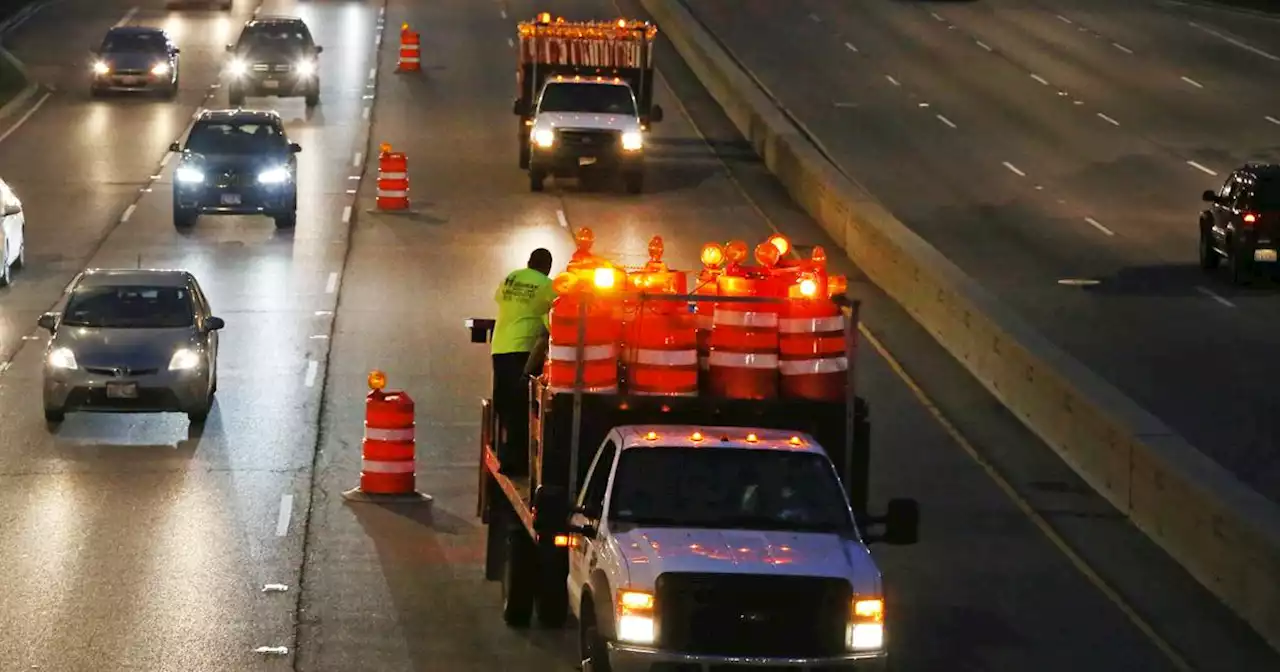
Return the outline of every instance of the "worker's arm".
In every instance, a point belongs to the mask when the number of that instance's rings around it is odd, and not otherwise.
[[[557,296],[554,287],[552,283],[547,283],[540,287],[533,298],[531,308],[536,311],[541,315],[543,326],[546,330],[550,331],[550,313],[553,302]]]

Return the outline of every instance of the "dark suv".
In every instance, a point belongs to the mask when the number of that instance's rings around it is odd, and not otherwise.
[[[296,224],[297,188],[296,179],[298,144],[289,141],[280,115],[273,111],[245,110],[204,111],[197,118],[183,146],[175,142],[169,150],[182,153],[174,172],[173,213],[175,228],[193,227],[200,214],[229,215],[263,214],[273,218],[278,228],[293,228]]]
[[[246,96],[305,97],[307,107],[319,104],[320,90],[318,56],[324,49],[316,45],[308,28],[302,19],[294,17],[264,17],[247,22],[236,44],[226,46],[232,58],[227,65],[229,103],[233,106],[241,106]]]
[[[1216,270],[1222,258],[1226,259],[1232,283],[1239,284],[1247,282],[1255,271],[1262,269],[1272,270],[1277,267],[1277,251],[1280,247],[1280,165],[1250,163],[1234,171],[1218,192],[1204,191],[1202,199],[1212,205],[1200,215],[1199,260],[1204,270]]]

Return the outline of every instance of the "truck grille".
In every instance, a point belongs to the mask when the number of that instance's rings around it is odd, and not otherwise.
[[[613,131],[591,130],[561,130],[558,135],[562,144],[567,147],[600,148],[608,149],[618,143],[619,134]]]
[[[291,71],[293,65],[287,64],[274,64],[257,63],[252,66],[253,72],[282,72],[286,73]]]
[[[851,615],[852,589],[847,580],[812,577],[685,573],[664,573],[658,577],[656,584],[657,625],[662,648],[685,653],[725,656],[778,657],[813,657],[838,655],[844,651],[846,628]]]
[[[249,180],[237,170],[234,169],[212,170],[211,180],[217,188],[224,188],[246,186],[252,184]]]

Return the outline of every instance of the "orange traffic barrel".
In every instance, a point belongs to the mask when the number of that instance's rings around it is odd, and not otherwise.
[[[418,33],[410,29],[408,23],[403,23],[400,40],[399,57],[396,71],[405,72],[415,72],[420,71],[420,37]]]
[[[641,308],[627,329],[624,359],[627,365],[628,391],[634,394],[676,396],[692,396],[698,394],[698,369],[697,330],[694,316],[679,304],[664,306],[660,303],[652,302]]]
[[[408,495],[415,492],[415,458],[416,450],[414,402],[405,391],[385,392],[381,389],[373,389],[366,398],[366,416],[362,449],[362,467],[360,477],[360,489],[363,493],[378,495]]]
[[[707,382],[710,393],[717,396],[742,399],[768,399],[778,396],[778,305],[747,302],[717,302],[713,314]],[[740,296],[773,297],[776,283],[771,280],[723,275],[717,281],[719,296]]]
[[[379,163],[379,170],[377,180],[376,207],[380,210],[402,210],[410,208],[408,196],[409,184],[407,173],[407,157],[404,153],[393,152],[390,144],[382,144],[380,148]]]
[[[838,402],[846,399],[849,365],[845,337],[845,316],[838,305],[825,296],[820,295],[815,298],[790,300],[782,309],[779,321],[779,367],[781,395],[785,397]],[[808,278],[809,283],[817,284],[815,280]]]
[[[570,392],[575,389],[577,369],[580,324],[583,320],[582,356],[583,368],[582,391],[589,393],[616,393],[618,386],[618,368],[619,312],[614,308],[617,302],[582,291],[574,291],[555,298],[550,315],[549,341],[545,367],[548,387],[555,392]]]

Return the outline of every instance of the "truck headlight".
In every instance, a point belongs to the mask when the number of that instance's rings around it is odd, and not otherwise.
[[[188,167],[180,167],[175,170],[175,179],[179,182],[191,184],[197,184],[203,182],[204,176],[202,172],[196,169]]]
[[[239,77],[244,75],[247,71],[247,65],[243,60],[237,59],[232,59],[227,66],[227,73],[234,77]]]
[[[316,65],[315,61],[303,60],[297,63],[295,67],[297,73],[303,77],[310,77],[316,73]]]
[[[109,65],[103,61],[100,60],[93,63],[93,70],[96,75],[105,75],[110,73],[111,69]]]
[[[150,71],[152,75],[157,76],[163,76],[169,74],[170,68],[167,63],[157,63]]]
[[[554,145],[555,135],[553,131],[548,129],[540,129],[533,132],[532,137],[534,144],[542,148],[549,148]]]
[[[637,151],[643,148],[643,138],[640,132],[633,131],[623,132],[621,139],[622,148],[626,151]]]
[[[200,364],[200,357],[198,353],[190,349],[183,348],[174,352],[168,367],[170,371],[183,371],[196,369]]]
[[[617,636],[620,640],[637,644],[653,644],[655,639],[654,616],[654,596],[650,593],[640,591],[620,590],[617,597]]]
[[[853,617],[846,631],[846,645],[849,650],[856,651],[878,650],[884,648],[884,604],[882,599],[855,599],[853,605]]]
[[[73,370],[79,368],[73,352],[68,348],[64,347],[60,347],[52,350],[49,354],[47,360],[49,366],[56,369],[60,369]]]
[[[289,171],[285,168],[281,167],[277,167],[264,171],[258,175],[258,179],[259,183],[266,184],[277,184],[285,182],[289,179]]]

